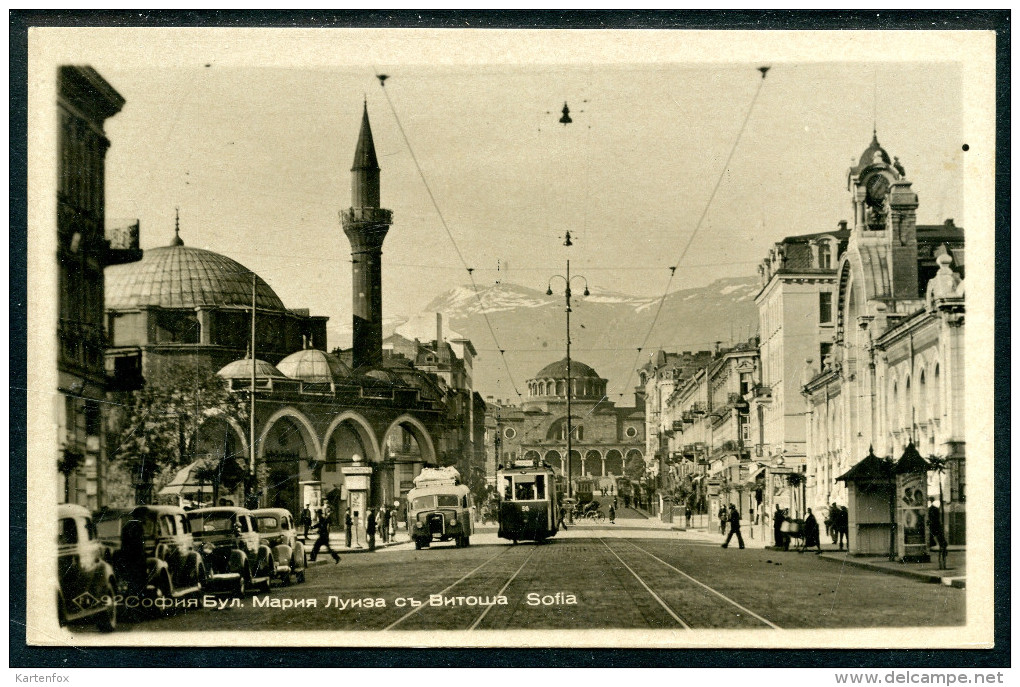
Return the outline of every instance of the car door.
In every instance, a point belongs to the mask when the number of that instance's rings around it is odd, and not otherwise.
[[[80,531],[78,520],[72,516],[58,519],[58,575],[60,585],[66,604],[72,614],[78,610],[72,601],[87,589],[87,579],[83,573],[79,545],[81,539],[84,532]]]

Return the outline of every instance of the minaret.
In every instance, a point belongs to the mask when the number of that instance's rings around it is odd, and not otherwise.
[[[392,221],[392,211],[380,208],[380,173],[369,121],[366,101],[352,169],[351,207],[340,212],[341,223],[352,247],[352,265],[353,367],[380,366],[382,361],[382,323],[381,248]]]

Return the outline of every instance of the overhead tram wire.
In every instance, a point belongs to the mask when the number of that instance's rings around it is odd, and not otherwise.
[[[473,273],[475,269],[469,266],[450,229],[419,163],[399,117],[385,87],[385,80],[388,76],[379,74],[376,69],[375,73],[380,82],[380,86],[403,139],[432,204],[451,243],[464,268],[467,272],[476,298],[490,334],[500,354],[510,382],[518,398],[522,397],[506,358],[505,351],[499,342],[484,306]]]
[[[641,345],[637,350],[634,362],[631,366],[624,389],[628,388],[642,353],[649,340],[660,315],[665,300],[675,276],[676,271],[684,259],[690,247],[697,236],[725,176],[740,141],[745,131],[751,115],[765,82],[766,74],[770,67],[759,67],[761,78],[733,144],[707,201],[693,231],[689,236],[682,249],[677,259],[670,268],[670,275],[663,293],[660,299],[651,323]]]

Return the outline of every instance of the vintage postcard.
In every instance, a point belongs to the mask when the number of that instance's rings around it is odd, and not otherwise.
[[[993,640],[993,351],[995,34],[977,31],[760,31],[149,28],[48,28],[29,29],[28,642],[48,646],[347,646],[715,648],[989,648]]]

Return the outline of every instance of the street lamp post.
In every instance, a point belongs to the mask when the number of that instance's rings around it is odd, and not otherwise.
[[[566,430],[566,457],[565,468],[568,499],[572,499],[572,394],[571,358],[570,352],[571,346],[570,326],[571,300],[572,295],[571,286],[572,279],[581,279],[585,285],[583,293],[586,297],[590,294],[585,276],[577,275],[571,276],[569,258],[566,262],[566,275],[555,275],[550,278],[546,294],[551,296],[553,292],[551,286],[552,279],[559,278],[565,281],[566,323],[566,395],[567,407]],[[569,232],[567,232],[564,245],[570,246],[571,244]],[[572,511],[569,515],[572,524]]]

